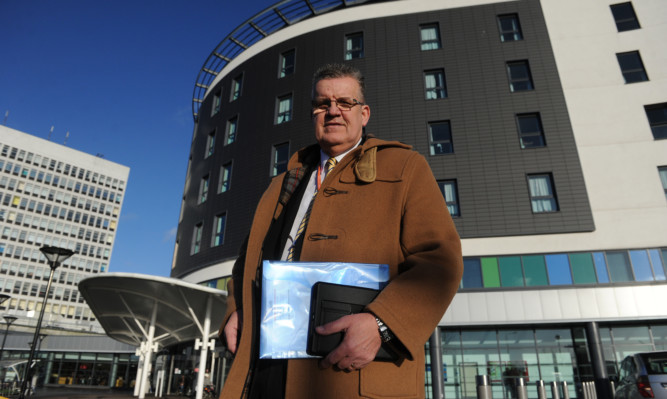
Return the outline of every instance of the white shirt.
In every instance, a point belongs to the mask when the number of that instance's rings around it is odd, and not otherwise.
[[[302,219],[315,195],[318,185],[316,181],[318,175],[317,170],[314,170],[310,176],[304,193],[297,213],[282,253],[281,260],[286,260],[289,250],[292,245]],[[325,179],[327,174],[326,165],[327,162],[330,157],[320,149],[320,163],[319,167],[320,171],[320,185]],[[361,138],[357,144],[344,153],[335,157],[336,161],[339,162],[346,155],[361,143]]]

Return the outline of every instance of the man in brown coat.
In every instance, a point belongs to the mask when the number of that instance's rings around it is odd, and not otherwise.
[[[228,311],[220,333],[236,357],[222,391],[222,398],[424,398],[424,344],[439,322],[457,290],[462,274],[460,241],[442,195],[425,158],[402,143],[385,141],[361,134],[370,117],[370,107],[364,103],[364,86],[362,74],[351,66],[334,64],[321,67],[314,75],[312,118],[317,144],[304,148],[291,157],[287,172],[274,178],[258,204],[248,239],[235,264],[229,285]],[[389,264],[391,281],[362,313],[346,316],[318,328],[317,333],[325,335],[344,331],[343,342],[323,359],[258,360],[259,271],[261,261],[279,259]],[[396,362],[372,361],[384,341],[400,355]],[[303,216],[309,213],[304,234],[298,232]],[[338,162],[329,172],[325,166],[330,157]]]

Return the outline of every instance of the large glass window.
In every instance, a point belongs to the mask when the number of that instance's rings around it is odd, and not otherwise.
[[[220,112],[221,106],[221,101],[222,91],[220,88],[214,95],[212,105],[211,116],[213,116]]]
[[[272,176],[275,176],[286,171],[287,167],[289,152],[289,143],[283,143],[278,145],[274,146],[273,150],[272,159]]]
[[[287,122],[291,120],[292,112],[292,94],[277,98],[276,124],[281,124]]]
[[[460,216],[460,212],[458,200],[458,196],[457,185],[456,180],[445,180],[437,182],[445,199],[449,212],[451,216]]]
[[[240,97],[241,93],[242,83],[243,79],[243,75],[239,75],[232,81],[232,85],[230,93],[230,101],[234,101]]]
[[[620,252],[607,252],[606,255],[610,277],[612,282],[625,282],[632,281],[633,278],[628,255],[626,251]]]
[[[523,256],[523,263],[525,276],[526,286],[541,286],[548,285],[548,281],[545,261],[542,255]]]
[[[295,50],[289,50],[289,51],[282,53],[280,57],[280,70],[279,74],[280,78],[285,77],[294,73],[295,69]]]
[[[355,34],[346,35],[345,40],[345,60],[349,60],[356,59],[364,57],[364,46],[363,33],[353,33]]]
[[[575,284],[595,284],[597,281],[592,257],[590,253],[571,253],[569,256],[573,278]]]
[[[626,84],[639,82],[648,81],[648,77],[640,55],[638,51],[633,51],[631,52],[617,53],[617,59]]]
[[[488,288],[491,287],[500,287],[500,276],[498,268],[498,262],[497,258],[493,257],[485,257],[481,259],[481,263],[484,286]]]
[[[653,135],[655,139],[667,139],[667,103],[659,103],[661,104],[646,105],[645,110]]]
[[[667,198],[667,166],[662,166],[658,168],[660,178],[665,196],[666,200]]]
[[[453,148],[450,121],[441,121],[439,122],[429,122],[430,155],[439,155],[453,153]]]
[[[218,192],[221,193],[228,191],[230,188],[231,179],[232,163],[230,162],[225,164],[221,167],[218,188]]]
[[[226,220],[226,213],[221,213],[223,214],[216,215],[214,222],[214,229],[213,234],[212,247],[218,246],[224,244],[224,235]]]
[[[500,36],[501,42],[518,41],[523,39],[523,38],[519,22],[518,14],[508,14],[506,15],[500,15],[497,17]]]
[[[520,61],[507,62],[507,69],[510,87],[511,92],[526,91],[533,90],[534,87],[528,61],[524,60]]]
[[[533,213],[539,213],[554,212],[558,211],[558,205],[556,200],[555,191],[553,186],[553,182],[551,174],[537,174],[528,176],[531,204]]]
[[[503,287],[519,287],[524,286],[524,281],[520,256],[513,256],[509,257],[502,257],[498,258],[499,264],[501,282]]]
[[[202,178],[200,182],[199,195],[198,199],[199,199],[198,203],[202,203],[206,201],[208,195],[209,185],[209,176],[207,175]]]
[[[421,50],[424,51],[440,49],[441,47],[441,43],[439,29],[439,25],[436,23],[419,26],[420,28]]]
[[[610,6],[614,20],[616,24],[618,32],[621,32],[630,30],[639,29],[640,25],[637,18],[631,2],[622,3],[611,5]]]
[[[547,267],[550,285],[572,285],[572,276],[567,254],[552,254],[545,256]]]
[[[634,272],[634,277],[635,281],[653,281],[654,279],[653,273],[649,259],[648,252],[645,250],[631,250],[629,252],[633,270]]]
[[[238,127],[238,117],[236,116],[227,121],[226,132],[225,136],[226,136],[224,144],[228,145],[235,142],[236,140],[237,133]]]
[[[438,69],[439,70],[424,71],[425,85],[425,97],[427,100],[436,99],[446,98],[447,96],[445,81],[445,77],[444,70]]]
[[[464,288],[479,288],[483,287],[481,267],[480,258],[464,258],[464,270],[461,287]]]
[[[209,134],[207,138],[207,143],[206,148],[205,157],[209,157],[210,156],[214,153],[215,145],[215,141],[216,131],[214,130],[209,133]]]
[[[195,254],[199,253],[201,249],[202,230],[203,224],[199,223],[194,227],[193,232],[191,250],[191,254]]]
[[[667,264],[667,258],[662,258],[659,249],[650,249],[649,254],[651,261],[654,273],[656,280],[666,280]],[[667,256],[667,249],[662,249],[663,256]]]
[[[521,149],[542,147],[546,146],[542,125],[539,113],[531,113],[527,114],[518,114],[516,117],[520,140]]]
[[[605,256],[603,252],[594,252],[593,255],[596,271],[598,282],[603,283],[609,283],[610,281],[606,260]]]

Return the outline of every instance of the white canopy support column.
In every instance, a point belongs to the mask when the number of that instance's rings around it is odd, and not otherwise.
[[[209,339],[210,334],[212,299],[210,296],[206,303],[206,309],[204,323],[203,327],[201,331],[202,337],[201,339],[197,338],[195,342],[195,350],[201,348],[199,363],[199,371],[197,375],[196,392],[196,399],[202,399],[207,358],[208,354],[208,349],[215,349],[215,339]]]
[[[152,353],[158,351],[158,344],[154,340],[156,319],[158,306],[156,301],[153,306],[150,323],[145,341],[140,348],[143,352],[143,366],[140,380],[138,381],[139,385],[139,399],[144,399],[148,387],[152,361]]]

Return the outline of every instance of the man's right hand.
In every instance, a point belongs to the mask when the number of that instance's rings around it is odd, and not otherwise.
[[[239,322],[238,311],[234,311],[229,318],[223,330],[227,344],[227,349],[233,354],[235,354],[237,349],[237,341]]]

